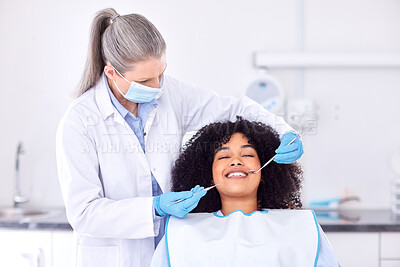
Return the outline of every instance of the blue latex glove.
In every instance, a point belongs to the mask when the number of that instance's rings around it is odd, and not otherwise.
[[[283,135],[281,139],[281,143],[279,147],[275,151],[276,155],[274,159],[274,161],[278,163],[289,164],[294,162],[300,158],[304,152],[303,149],[303,144],[298,135],[292,132],[288,132]],[[297,135],[297,138],[292,144],[288,145],[289,144]]]
[[[185,217],[188,213],[196,207],[199,201],[208,191],[202,190],[205,188],[197,185],[189,191],[175,192],[170,192],[154,197],[153,202],[154,207],[159,216],[164,216],[168,214],[181,218]],[[166,206],[177,201],[181,199],[186,199],[178,203]],[[197,191],[198,193],[194,195]]]

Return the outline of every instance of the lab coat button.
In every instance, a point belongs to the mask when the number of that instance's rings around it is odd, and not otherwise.
[[[153,172],[157,171],[155,170],[157,169],[153,168]]]

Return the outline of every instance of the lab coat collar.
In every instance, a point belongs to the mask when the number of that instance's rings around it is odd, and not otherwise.
[[[101,75],[101,77],[95,86],[94,91],[95,89],[95,96],[97,104],[98,107],[102,115],[103,120],[105,120],[111,115],[117,112],[110,99],[109,92],[108,94],[107,87],[107,82],[106,77],[105,75]]]

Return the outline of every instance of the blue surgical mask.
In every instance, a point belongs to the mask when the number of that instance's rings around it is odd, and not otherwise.
[[[160,84],[161,88],[154,88],[147,86],[141,84],[133,81],[129,81],[121,74],[114,68],[115,71],[125,80],[129,83],[130,83],[130,86],[126,94],[123,94],[119,88],[114,80],[113,81],[119,92],[128,100],[137,103],[147,103],[151,101],[156,98],[159,93],[161,92],[162,88],[163,81],[161,80]],[[160,79],[163,79],[163,75],[162,78]]]

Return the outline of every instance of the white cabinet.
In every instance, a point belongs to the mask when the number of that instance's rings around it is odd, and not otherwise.
[[[71,263],[72,263],[74,258],[73,244],[73,235],[72,231],[55,231],[52,233],[53,247],[53,266],[56,267],[68,267],[72,266]]]
[[[39,267],[47,267],[52,266],[52,242],[51,233],[48,231],[34,231],[4,230],[0,229],[0,266]]]
[[[331,233],[327,232],[326,235],[328,239],[331,244],[337,258],[341,266],[348,267],[356,266],[369,267],[379,267],[380,256],[379,253],[379,233]]]
[[[381,233],[381,256],[382,262],[381,267],[400,267],[400,233],[396,232],[384,232],[386,233]]]
[[[391,232],[357,233],[353,232],[349,233],[336,233],[328,232],[326,235],[331,244],[333,249],[340,264],[345,267],[350,266],[377,267],[400,267],[400,233],[396,232]]]
[[[381,233],[381,256],[383,259],[387,259],[391,260],[395,259],[400,260],[400,233],[388,232],[384,232],[386,233]]]
[[[0,228],[0,266],[37,267],[69,267],[72,260],[73,235],[72,231],[57,231],[25,230],[11,230],[4,228]]]
[[[397,260],[382,260],[381,263],[380,267],[400,267],[400,262],[399,260],[395,261]]]

